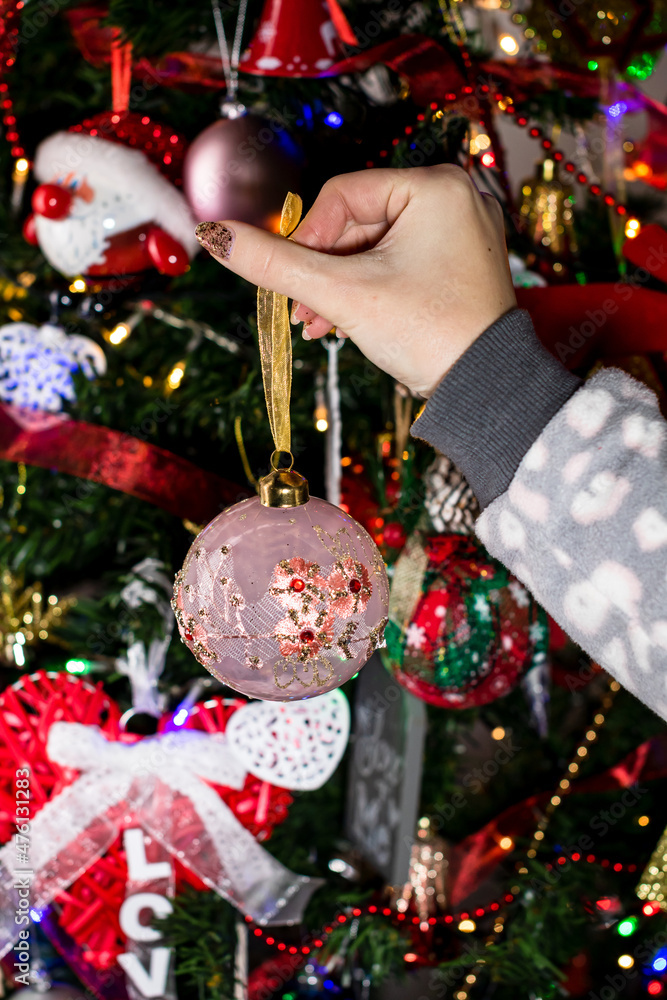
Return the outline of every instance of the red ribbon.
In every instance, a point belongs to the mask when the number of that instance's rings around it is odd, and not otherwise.
[[[530,313],[538,335],[546,347],[569,368],[576,368],[589,361],[593,355],[607,361],[626,356],[667,350],[667,294],[641,286],[639,281],[620,282],[583,285],[559,285],[537,288],[516,288],[518,304]],[[665,260],[667,260],[667,234],[665,234]]]
[[[112,110],[117,113],[124,114],[128,111],[130,94],[132,71],[132,42],[122,42],[121,33],[118,28],[114,28],[111,44],[111,71],[112,93]]]
[[[76,421],[49,422],[41,429],[26,429],[18,423],[12,407],[2,405],[0,409],[0,459],[47,468],[102,484],[149,502],[180,518],[187,518],[198,524],[207,522],[226,506],[248,496],[248,492],[235,484],[203,470],[177,455],[132,436],[104,427]]]

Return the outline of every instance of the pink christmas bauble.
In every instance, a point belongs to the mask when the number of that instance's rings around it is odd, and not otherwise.
[[[300,150],[281,122],[265,120],[248,114],[234,119],[220,119],[204,130],[191,144],[186,154],[183,171],[183,189],[196,221],[237,220],[277,231],[286,190],[298,191],[300,186]]]
[[[388,581],[382,557],[367,531],[339,508],[312,496],[305,505],[283,508],[262,506],[258,497],[243,501],[220,513],[196,538],[175,581],[173,605],[181,636],[201,664],[222,682],[250,697],[284,702],[315,696],[338,687],[357,672],[382,643],[388,608]]]

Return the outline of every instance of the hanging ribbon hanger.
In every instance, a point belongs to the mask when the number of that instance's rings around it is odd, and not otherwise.
[[[111,75],[112,97],[112,112],[120,114],[126,114],[129,108],[132,68],[132,42],[123,42],[120,29],[114,27],[111,45]]]
[[[271,457],[272,473],[260,481],[260,499],[265,506],[297,506],[307,501],[308,493],[305,479],[292,471],[290,408],[292,373],[292,346],[287,297],[259,286],[257,294],[257,319],[260,355],[265,397],[270,426],[275,448]],[[298,225],[302,210],[302,200],[297,194],[288,193],[283,206],[279,231],[281,236],[288,237]],[[289,455],[289,465],[286,470],[278,468],[281,453]],[[285,489],[286,494],[279,503],[280,497],[274,494],[275,488]],[[296,494],[288,496],[290,490],[296,490]]]

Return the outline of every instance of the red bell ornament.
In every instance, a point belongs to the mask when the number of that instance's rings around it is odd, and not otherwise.
[[[325,74],[336,61],[344,56],[343,43],[356,47],[357,41],[344,14],[336,0],[266,0],[257,30],[248,48],[241,58],[239,69],[247,73],[285,77],[315,77]]]

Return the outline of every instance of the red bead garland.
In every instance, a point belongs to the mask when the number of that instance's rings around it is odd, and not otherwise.
[[[322,948],[333,931],[335,923],[341,925],[347,922],[351,917],[356,918],[366,915],[379,915],[403,923],[409,918],[412,925],[412,929],[420,934],[428,934],[436,925],[449,926],[473,918],[479,919],[485,916],[498,913],[502,906],[511,903],[516,899],[516,893],[508,891],[500,897],[483,907],[478,907],[473,911],[459,911],[438,916],[429,917],[425,927],[419,917],[415,916],[410,918],[404,913],[399,913],[387,906],[381,907],[376,904],[370,904],[363,907],[355,907],[347,913],[340,913],[333,917],[330,922],[322,927],[315,937],[310,939],[310,947],[304,944],[298,947],[279,941],[271,935],[267,936],[263,928],[253,925],[253,933],[257,938],[262,938],[267,945],[292,954],[300,953],[306,956],[313,949]],[[638,867],[635,863],[627,864],[598,858],[592,854],[584,856],[575,851],[570,856],[558,855],[554,863],[546,862],[545,868],[550,871],[569,862],[584,861],[618,873],[624,871],[630,874],[636,873]],[[660,912],[660,908],[648,903],[641,911],[648,917]],[[252,926],[252,918],[246,917],[246,922]]]
[[[492,95],[499,107],[505,114],[512,116],[519,127],[528,127],[529,121],[525,114],[517,115],[512,98],[505,96],[499,91]],[[561,163],[565,157],[564,151],[554,148],[552,140],[544,137],[540,126],[534,125],[529,128],[530,137],[540,140],[542,146],[557,163]],[[588,188],[590,193],[596,197],[602,196],[605,204],[615,209],[616,213],[622,216],[627,214],[627,209],[609,192],[603,193],[602,188],[597,183],[591,183]],[[452,92],[445,94],[446,104],[452,104],[464,97],[474,93],[472,86],[464,85],[459,94]],[[391,146],[396,147],[402,139],[412,134],[413,126],[406,126],[403,131],[403,136],[392,139]],[[582,185],[590,183],[586,172],[580,170],[575,179]],[[465,47],[460,49],[466,68],[470,68],[472,64]],[[448,109],[439,107],[438,102],[431,102],[430,111],[441,114]],[[570,160],[562,164],[568,173],[574,173],[577,168]],[[384,149],[379,152],[380,158],[387,158],[388,150]],[[375,160],[368,160],[365,165],[370,168],[376,166]],[[482,93],[487,94],[490,88],[483,84],[480,88]],[[425,114],[419,114],[416,120],[421,122],[425,120]],[[492,162],[484,165],[493,166]]]
[[[20,12],[24,5],[24,0],[0,0],[0,93],[2,97],[0,104],[3,114],[3,122],[5,126],[5,137],[11,146],[12,157],[19,158],[24,156],[24,149],[20,142],[20,138],[16,124],[16,117],[13,111],[13,101],[9,94],[9,88],[5,78],[7,74],[15,64],[16,54],[19,42],[19,28]]]

